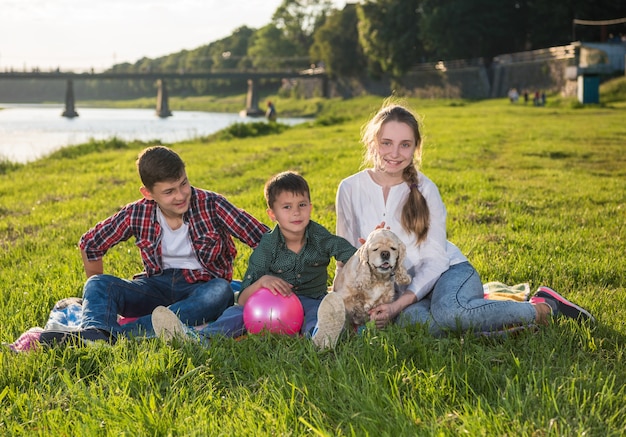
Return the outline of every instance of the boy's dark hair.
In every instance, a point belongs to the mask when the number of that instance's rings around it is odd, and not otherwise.
[[[273,176],[265,185],[264,192],[268,207],[272,208],[276,199],[281,193],[286,191],[295,194],[305,195],[310,199],[310,192],[308,184],[304,178],[296,172],[290,171],[286,171]]]
[[[181,158],[175,152],[168,148],[163,146],[154,146],[145,149],[140,153],[136,162],[137,167],[141,181],[146,188],[151,191],[156,183],[161,182],[177,180],[184,175],[185,165]]]

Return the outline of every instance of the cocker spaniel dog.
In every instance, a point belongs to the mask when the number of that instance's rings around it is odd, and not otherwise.
[[[348,261],[338,273],[333,284],[334,291],[343,297],[348,320],[355,326],[360,326],[370,320],[369,310],[379,305],[393,301],[395,297],[394,283],[401,285],[406,285],[410,283],[411,279],[403,265],[406,249],[405,244],[391,231],[383,228],[372,231],[366,241]]]

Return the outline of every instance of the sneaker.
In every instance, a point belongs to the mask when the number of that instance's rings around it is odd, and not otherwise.
[[[595,318],[586,310],[579,306],[569,301],[554,290],[545,286],[540,286],[537,291],[530,300],[531,303],[546,303],[552,308],[552,312],[554,316],[563,315],[574,319],[585,320],[590,320],[591,322],[595,322]]]
[[[325,296],[320,305],[317,312],[318,318],[317,325],[312,335],[312,340],[315,346],[319,349],[330,349],[334,348],[340,335],[343,330],[346,318],[345,307],[342,296],[332,292]]]
[[[116,337],[105,331],[95,328],[87,328],[78,331],[56,330],[46,330],[40,333],[39,342],[44,345],[49,346],[71,345],[87,346],[97,341],[103,341],[114,345],[116,341]]]
[[[34,350],[39,346],[39,339],[43,329],[39,327],[34,327],[20,335],[20,337],[14,342],[10,344],[5,344],[14,352],[25,352],[29,351]]]
[[[153,328],[157,336],[165,341],[169,341],[175,338],[184,338],[186,335],[186,327],[180,320],[176,314],[169,309],[163,306],[157,306],[152,313],[152,322]]]

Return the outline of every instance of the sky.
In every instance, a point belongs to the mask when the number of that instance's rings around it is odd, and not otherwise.
[[[63,71],[102,71],[116,64],[126,62],[133,63],[144,57],[155,58],[186,49],[190,50],[226,37],[239,27],[259,28],[270,23],[273,13],[283,0],[0,0],[0,71],[30,71],[36,67],[45,72],[59,68]],[[343,8],[345,1],[334,0],[335,7]]]

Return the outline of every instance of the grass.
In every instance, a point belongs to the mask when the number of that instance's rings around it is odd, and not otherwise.
[[[531,436],[584,435],[619,436],[626,432],[625,384],[626,280],[623,265],[625,243],[626,171],[624,108],[616,105],[579,108],[557,100],[542,108],[509,104],[505,99],[479,102],[409,100],[421,117],[425,139],[424,172],[438,184],[448,211],[449,238],[466,253],[485,281],[550,285],[589,310],[599,319],[594,327],[560,319],[544,329],[507,338],[480,338],[464,332],[441,339],[432,338],[418,326],[408,329],[392,327],[358,336],[347,334],[334,352],[318,353],[305,339],[273,336],[251,336],[243,340],[217,339],[207,348],[191,343],[164,344],[160,340],[120,341],[117,345],[44,350],[17,355],[0,348],[0,435],[388,435],[508,435]],[[9,342],[30,326],[43,325],[55,300],[80,295],[84,277],[76,242],[85,230],[139,195],[134,160],[145,144],[114,141],[69,148],[31,164],[4,168],[0,174],[0,341]],[[324,104],[319,119],[274,135],[184,142],[172,146],[185,159],[192,184],[217,191],[269,224],[262,196],[262,184],[273,174],[290,168],[301,172],[311,183],[315,220],[334,230],[334,195],[339,181],[360,168],[359,128],[381,104],[381,98],[367,97]],[[135,248],[130,241],[111,250],[105,259],[105,271],[127,278],[142,268]],[[240,245],[234,274],[243,275],[249,250]]]

